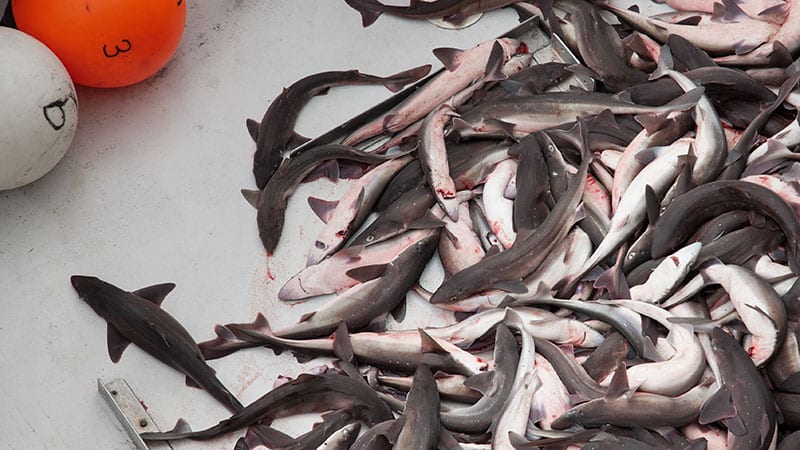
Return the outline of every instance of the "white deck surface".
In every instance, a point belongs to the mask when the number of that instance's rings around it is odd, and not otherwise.
[[[94,275],[129,290],[160,282],[174,281],[178,286],[163,304],[200,342],[212,338],[215,323],[251,321],[260,310],[276,325],[296,321],[301,312],[320,304],[280,305],[274,295],[286,279],[304,266],[306,250],[321,224],[309,211],[304,198],[311,192],[330,199],[336,189],[330,182],[303,187],[290,202],[292,213],[276,255],[268,262],[275,281],[267,279],[267,261],[257,235],[254,210],[242,199],[238,189],[254,187],[251,168],[254,145],[244,127],[246,117],[261,118],[270,100],[293,81],[316,71],[354,69],[385,75],[424,63],[437,63],[429,50],[439,46],[469,47],[517,25],[516,14],[508,9],[487,14],[476,25],[461,31],[442,30],[428,23],[381,17],[373,27],[362,29],[359,15],[341,0],[189,0],[186,34],[171,64],[157,77],[131,87],[111,90],[79,88],[80,121],[75,141],[63,161],[46,177],[27,187],[0,194],[0,449],[125,449],[133,446],[96,391],[95,379],[126,378],[163,430],[183,416],[196,430],[214,424],[229,414],[204,391],[185,387],[182,375],[131,346],[116,365],[106,355],[106,323],[78,298],[68,281],[71,274]],[[275,357],[270,350],[254,349],[212,363],[222,380],[246,405],[270,389],[278,373],[293,376],[318,362],[300,366],[287,354]],[[301,118],[298,131],[315,137],[391,94],[384,88],[344,88],[312,102]],[[211,442],[175,442],[175,448],[231,448],[241,432]]]

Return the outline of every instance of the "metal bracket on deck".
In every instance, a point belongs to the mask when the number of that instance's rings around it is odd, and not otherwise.
[[[101,378],[97,380],[98,391],[114,413],[136,447],[140,450],[150,450],[158,448],[164,449],[173,447],[167,442],[160,442],[149,447],[140,437],[139,433],[161,431],[156,424],[141,402],[124,379],[120,378],[104,384]]]

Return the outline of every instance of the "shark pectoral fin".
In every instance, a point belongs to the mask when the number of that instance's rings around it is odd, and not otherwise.
[[[109,357],[115,363],[119,361],[124,351],[131,342],[121,334],[119,332],[114,326],[109,323],[107,326],[107,342]]]
[[[479,392],[486,396],[491,390],[494,377],[494,371],[489,372],[482,372],[472,376],[464,381],[464,386]]]
[[[246,119],[246,126],[247,130],[253,141],[257,141],[258,139],[260,123],[253,119]]]
[[[648,184],[645,187],[645,196],[646,212],[649,225],[655,225],[660,215],[660,203],[656,194],[653,188]]]
[[[511,95],[532,95],[533,93],[522,83],[518,81],[508,79],[500,82],[500,87],[507,93]]]
[[[242,188],[241,193],[246,201],[253,207],[258,209],[259,200],[261,195],[261,191],[257,190],[243,189]]]
[[[316,311],[310,311],[312,312],[305,313],[299,318],[298,323],[301,323],[306,321],[310,319],[314,316]]]
[[[759,431],[762,439],[760,443],[762,447],[768,447],[769,442],[766,440],[773,440],[773,433],[771,433],[771,430],[777,433],[777,425],[769,420],[768,415],[763,415],[760,422],[759,427]]]
[[[143,298],[158,306],[160,306],[164,299],[176,286],[174,283],[164,283],[145,287],[132,292],[133,294]]]
[[[333,352],[335,356],[345,362],[352,363],[355,361],[355,357],[350,338],[349,332],[347,326],[344,322],[341,322],[337,328],[333,335]]]
[[[728,419],[737,416],[737,411],[732,399],[731,393],[729,389],[726,385],[722,385],[716,392],[706,399],[701,407],[698,422],[703,425],[718,421]]]
[[[375,279],[381,276],[385,273],[388,264],[377,264],[375,265],[370,265],[354,268],[349,270],[344,274],[347,276],[362,283]]]
[[[630,388],[627,375],[627,369],[624,362],[620,361],[618,364],[610,383],[606,396],[607,399],[615,399],[627,394],[630,392]]]
[[[457,235],[453,233],[450,229],[445,226],[443,229],[443,234],[445,238],[449,241],[457,248],[459,248],[458,243],[459,243],[459,239]]]
[[[475,132],[474,127],[464,120],[460,118],[453,118],[451,122],[450,128],[452,133],[454,133],[459,136],[463,133]]]
[[[510,295],[506,295],[500,302],[497,306],[497,308],[501,308],[512,307],[516,305],[518,299],[517,298]],[[465,318],[469,316],[464,317]]]
[[[738,414],[734,416],[721,421],[727,427],[729,432],[737,436],[743,436],[747,434],[747,428],[739,415]]]
[[[516,294],[528,294],[528,289],[521,280],[508,280],[494,283],[492,287],[508,292]]]
[[[651,135],[656,132],[662,129],[669,123],[670,123],[670,119],[667,118],[668,114],[661,115],[639,114],[634,116],[634,118],[638,123],[644,127],[648,135]]]
[[[421,353],[437,353],[441,354],[447,352],[440,344],[435,338],[422,329],[418,329],[420,340],[420,345]]]
[[[316,358],[316,357],[317,356],[304,353],[296,352],[291,352],[292,355],[295,359],[297,363],[302,364],[308,363]],[[276,351],[276,355],[281,354]]]
[[[698,15],[694,16],[690,16],[683,19],[675,23],[675,25],[689,25],[694,26],[699,24],[702,19],[702,16]],[[671,38],[674,35],[670,35]],[[719,4],[716,4],[715,2],[715,6]]]
[[[365,327],[360,329],[360,331],[367,332],[383,333],[387,330],[386,325],[386,319],[385,314],[381,314],[376,317]]]
[[[493,127],[497,131],[499,131],[505,134],[505,136],[513,140],[517,140],[514,135],[514,131],[516,124],[512,123],[498,119],[492,118],[485,118],[484,123],[489,127]]]
[[[669,102],[665,105],[676,111],[680,110],[683,111],[693,108],[695,105],[705,93],[705,87],[700,86],[685,93],[673,100]]]
[[[364,245],[356,245],[354,246],[350,246],[343,249],[339,250],[339,254],[344,255],[342,256],[347,256],[350,261],[356,261],[361,259],[361,253],[364,251],[365,247]]]
[[[423,216],[414,220],[410,222],[408,227],[411,229],[419,229],[438,228],[444,226],[445,223],[428,210]]]
[[[773,16],[785,17],[787,13],[787,5],[781,2],[780,4],[767,8],[761,11],[757,15],[760,17],[764,17],[772,15]]]
[[[406,315],[407,305],[407,301],[403,298],[389,313],[396,321],[401,322],[403,321]]]
[[[236,442],[234,446],[233,450],[250,450],[250,446],[247,443],[244,437],[240,437]]]
[[[764,42],[754,43],[756,42],[751,43],[747,43],[743,42],[737,42],[734,46],[734,53],[737,55],[743,55],[751,52],[760,46]]]

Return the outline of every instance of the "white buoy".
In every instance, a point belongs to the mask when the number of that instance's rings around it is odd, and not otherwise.
[[[0,111],[0,191],[19,187],[35,181],[51,170],[62,158],[69,147],[75,134],[78,118],[78,105],[74,86],[68,73],[58,58],[43,44],[29,35],[11,28],[0,27]]]

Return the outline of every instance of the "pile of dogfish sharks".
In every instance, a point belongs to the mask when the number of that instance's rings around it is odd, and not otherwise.
[[[537,15],[579,55],[585,65],[534,64],[526,43],[510,38],[491,39],[467,50],[435,49],[444,66],[395,106],[333,143],[309,146],[293,129],[300,110],[315,96],[341,85],[382,84],[394,92],[427,76],[430,65],[383,77],[352,71],[317,73],[294,83],[273,100],[261,121],[246,121],[256,145],[253,170],[259,190],[243,193],[256,206],[258,231],[268,255],[279,245],[288,200],[302,181],[325,176],[347,180],[348,188],[338,201],[309,198],[307,203],[326,224],[308,248],[308,266],[286,282],[277,296],[284,302],[336,293],[332,299],[293,324],[274,331],[261,313],[253,321],[215,326],[216,338],[199,344],[159,305],[175,285],[163,284],[128,292],[91,276],[72,276],[75,291],[108,323],[108,355],[116,362],[131,342],[184,374],[233,413],[208,429],[192,431],[182,418],[171,431],[142,433],[144,440],[208,439],[239,431],[236,448],[308,449],[559,448],[608,449],[799,449],[800,441],[800,377],[800,173],[798,105],[800,6],[797,0],[666,0],[675,12],[650,17],[600,1],[540,0],[513,4],[522,17]],[[334,357],[326,369],[285,380],[246,407],[220,382],[206,362],[252,346],[294,352],[299,358]],[[390,7],[373,0],[345,0],[370,24],[382,13],[418,18],[464,15],[513,3],[440,0]],[[448,326],[385,330],[387,313],[401,319],[408,292],[414,292],[454,318]],[[270,426],[275,419],[306,413],[320,413],[319,422],[301,436],[290,436]],[[445,277],[439,286],[422,287],[419,277],[432,258],[440,259]],[[590,92],[562,83],[576,74],[593,77],[598,90]],[[620,25],[606,21],[606,11],[619,18]]]

